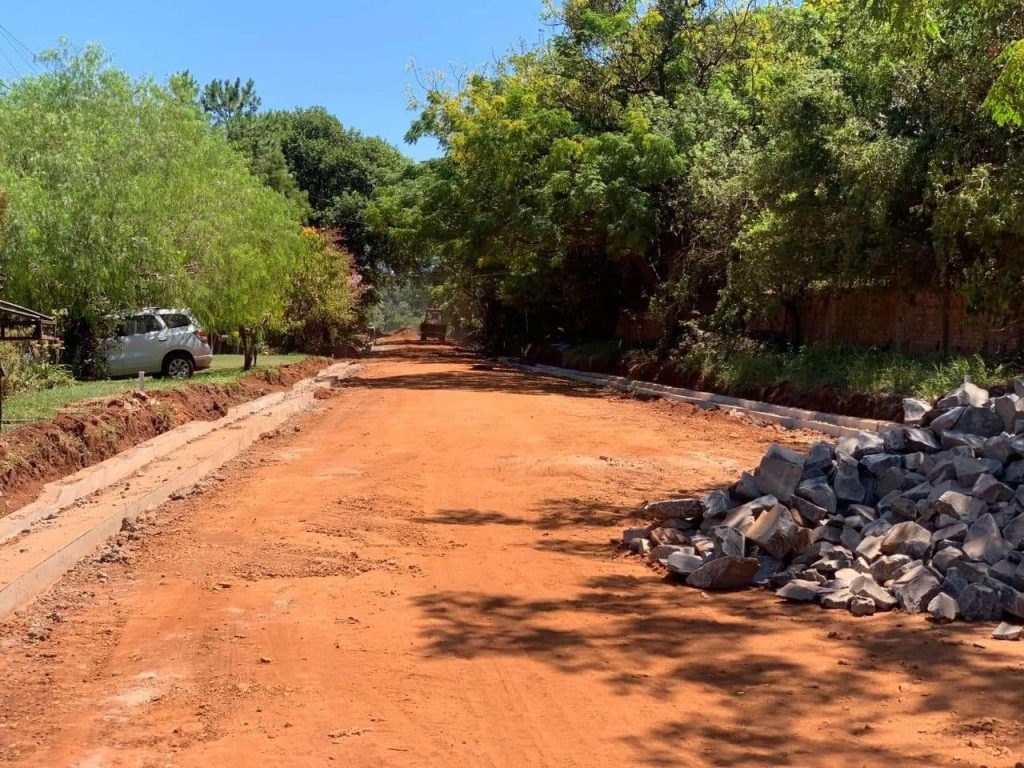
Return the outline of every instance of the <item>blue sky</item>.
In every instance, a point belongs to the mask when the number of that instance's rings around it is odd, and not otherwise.
[[[390,140],[414,158],[424,158],[437,152],[433,145],[404,146],[402,138],[413,116],[408,110],[407,87],[416,83],[407,66],[413,61],[424,70],[482,66],[521,40],[534,44],[545,34],[541,0],[306,0],[302,2],[169,0],[158,2],[150,0],[51,0],[47,2],[4,3],[0,8],[0,23],[33,51],[52,46],[64,34],[78,47],[92,41],[103,44],[120,67],[136,75],[152,75],[161,80],[173,72],[188,68],[201,83],[217,77],[253,77],[266,108],[324,105],[347,125]],[[0,39],[0,78],[8,79],[29,70],[9,42]]]

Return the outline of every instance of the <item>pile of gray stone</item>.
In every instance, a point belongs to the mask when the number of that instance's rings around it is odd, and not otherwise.
[[[934,405],[916,400],[904,401],[905,423],[879,433],[867,433],[813,445],[806,455],[773,444],[754,473],[745,473],[732,487],[698,498],[670,499],[646,504],[646,513],[656,521],[651,527],[625,530],[623,543],[690,586],[706,590],[736,589],[756,585],[774,590],[783,598],[866,615],[898,608],[911,613],[929,613],[937,621],[1024,621],[1024,382],[1016,382],[1016,393],[997,397],[967,382]],[[996,634],[1019,637],[1024,631],[1008,622]]]

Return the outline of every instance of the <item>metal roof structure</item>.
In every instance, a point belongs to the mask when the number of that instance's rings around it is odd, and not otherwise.
[[[55,319],[31,309],[0,299],[0,342],[9,341],[21,341],[44,340],[46,336],[43,329],[55,326]]]

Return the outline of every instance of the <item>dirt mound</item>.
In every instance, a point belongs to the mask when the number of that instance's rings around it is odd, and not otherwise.
[[[233,406],[291,386],[301,380],[313,376],[330,363],[324,358],[311,358],[295,364],[257,371],[230,384],[216,385],[199,384],[153,393],[130,392],[89,402],[83,414],[82,403],[75,403],[75,412],[63,411],[51,420],[30,424],[7,433],[0,440],[0,517],[35,499],[43,485],[97,463],[190,421],[220,419]]]

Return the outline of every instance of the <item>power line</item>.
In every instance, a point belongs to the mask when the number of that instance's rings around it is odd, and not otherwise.
[[[9,45],[21,60],[25,62],[32,71],[38,73],[39,70],[36,64],[38,58],[36,54],[6,27],[0,24],[0,34],[7,38]],[[11,63],[9,57],[3,56]]]
[[[7,62],[15,73],[18,78],[23,77],[20,71],[13,61],[8,55],[2,46],[0,46],[0,54]]]

